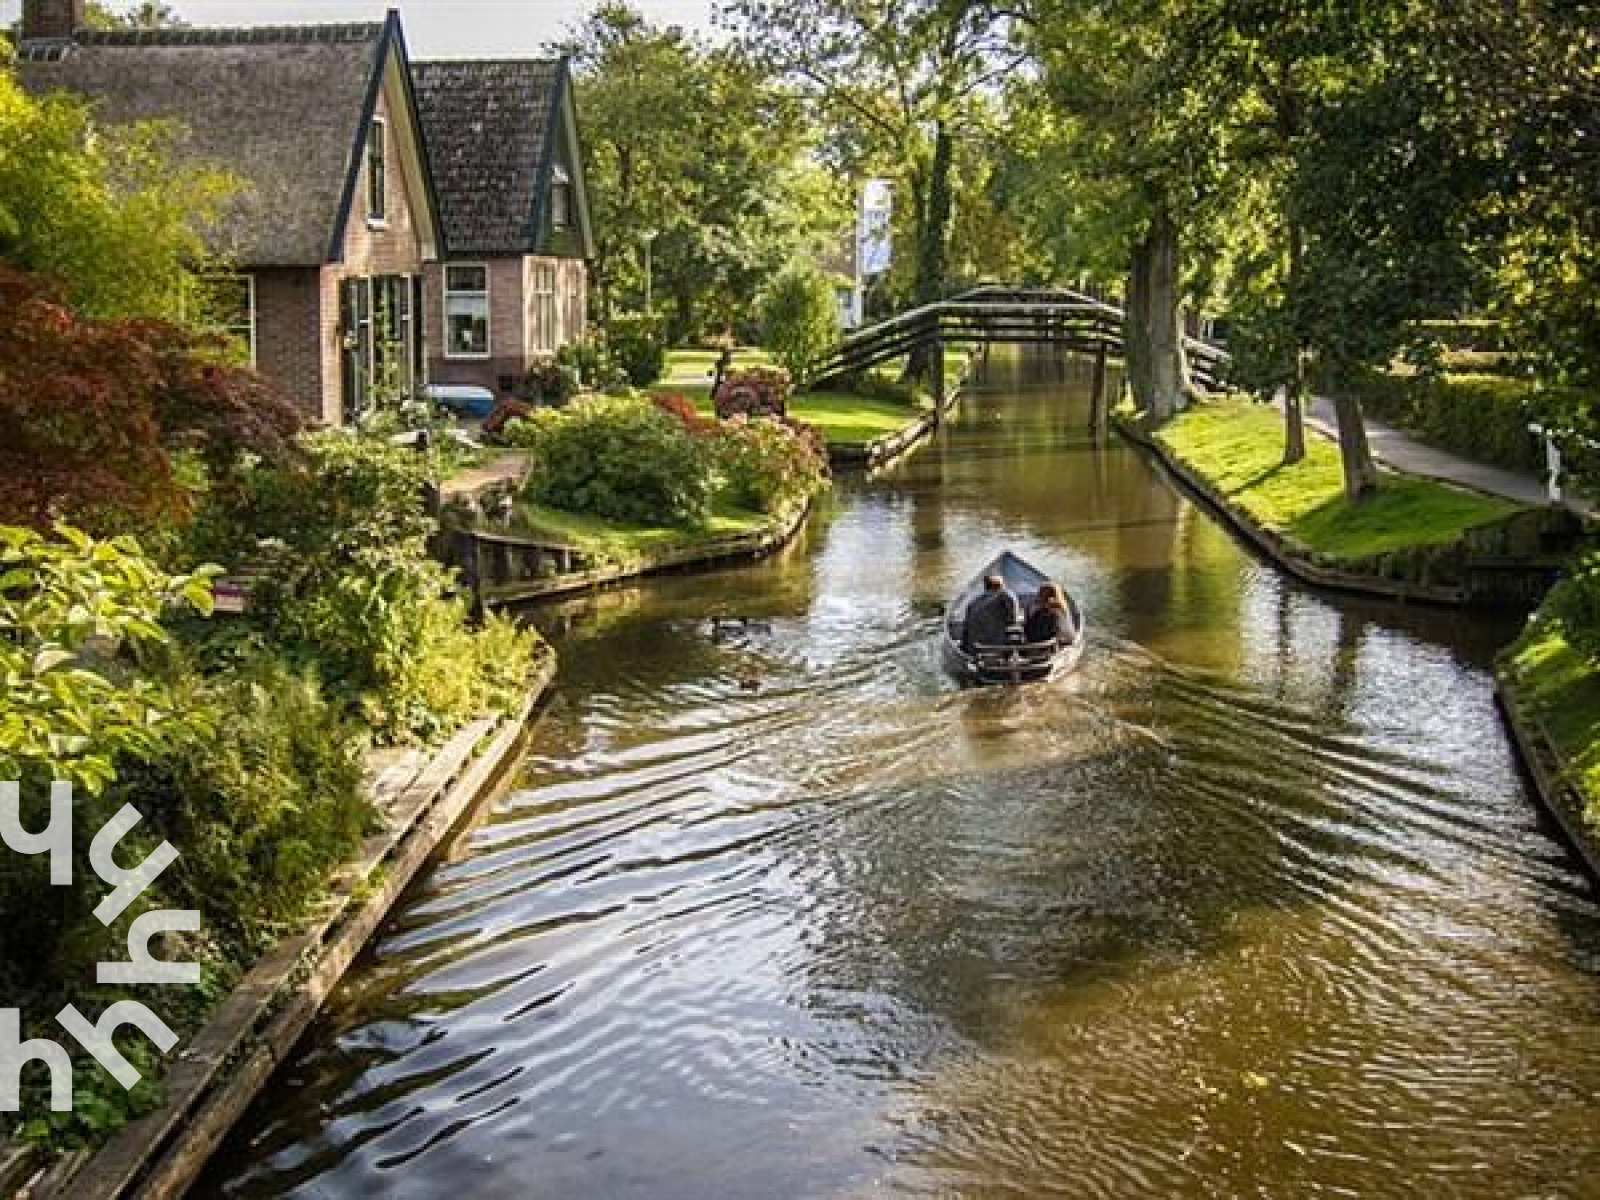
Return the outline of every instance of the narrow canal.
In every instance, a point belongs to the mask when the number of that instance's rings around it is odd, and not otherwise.
[[[1014,376],[968,398],[957,426],[885,479],[846,486],[789,555],[752,568],[664,580],[537,615],[562,652],[562,678],[519,778],[410,895],[199,1190],[206,1196],[405,1197],[1312,1196],[1600,1195],[1600,904],[1536,815],[1492,706],[1489,657],[1516,624],[1313,595],[1257,561],[1127,447],[1089,443],[1081,379],[1049,387]],[[1094,640],[1075,678],[1023,689],[958,690],[941,675],[936,643],[942,600],[1000,547],[1045,565],[1084,599]],[[716,631],[713,614],[749,621]]]

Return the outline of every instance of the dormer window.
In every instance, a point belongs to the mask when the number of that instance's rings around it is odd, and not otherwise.
[[[567,229],[571,223],[571,179],[566,169],[558,164],[554,168],[552,177],[551,200],[552,228],[558,231]]]
[[[385,199],[386,195],[386,124],[381,118],[374,118],[369,129],[367,144],[367,186],[368,222],[375,225],[383,225],[386,221]]]

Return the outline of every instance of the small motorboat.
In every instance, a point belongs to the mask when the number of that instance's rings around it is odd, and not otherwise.
[[[1019,640],[997,645],[962,645],[967,606],[984,592],[984,579],[990,575],[1000,575],[1020,602],[1024,613],[1030,612],[1040,585],[1050,578],[1019,557],[1006,550],[984,568],[952,600],[947,608],[943,642],[945,668],[962,681],[982,684],[1038,681],[1075,668],[1086,642],[1086,623],[1076,598],[1064,592],[1074,634],[1071,639],[1029,644]]]

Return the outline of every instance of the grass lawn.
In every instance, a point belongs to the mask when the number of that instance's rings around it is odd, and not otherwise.
[[[561,542],[608,561],[630,563],[646,553],[675,550],[736,535],[757,532],[771,525],[774,519],[768,515],[716,503],[706,525],[698,529],[620,522],[520,501],[515,512],[517,532]]]
[[[682,348],[668,350],[662,379],[693,377],[709,381],[710,375],[721,352],[713,349]],[[733,355],[733,365],[736,369],[772,365],[774,361],[766,350],[755,347],[735,347]]]
[[[1585,804],[1585,817],[1590,828],[1600,835],[1600,671],[1570,647],[1559,631],[1544,623],[1536,626],[1508,652],[1508,663],[1518,682],[1518,693],[1527,701],[1566,760]]]
[[[1415,546],[1450,543],[1471,528],[1509,516],[1521,507],[1514,503],[1414,477],[1382,471],[1379,494],[1355,506],[1344,500],[1338,447],[1308,428],[1308,458],[1292,467],[1282,466],[1283,417],[1274,407],[1229,398],[1193,406],[1155,434],[1175,455],[1263,525],[1316,552],[1334,558],[1352,559]]]
[[[921,403],[914,407],[901,402],[832,391],[798,393],[790,403],[790,413],[796,419],[817,427],[831,446],[863,446],[883,436],[895,433],[923,415],[927,410]]]

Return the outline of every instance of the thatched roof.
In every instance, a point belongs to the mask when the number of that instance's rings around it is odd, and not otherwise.
[[[411,68],[448,246],[452,254],[521,254],[537,252],[540,193],[549,179],[555,120],[559,113],[564,67],[560,60],[417,62]]]
[[[118,123],[167,118],[182,124],[177,151],[183,159],[216,164],[244,180],[248,190],[235,200],[217,235],[218,248],[247,266],[311,265],[329,260],[347,215],[343,210],[358,159],[375,79],[387,52],[390,23],[261,28],[78,33],[71,42],[22,43],[17,67],[24,86],[37,94],[64,88],[91,98],[102,121]]]

